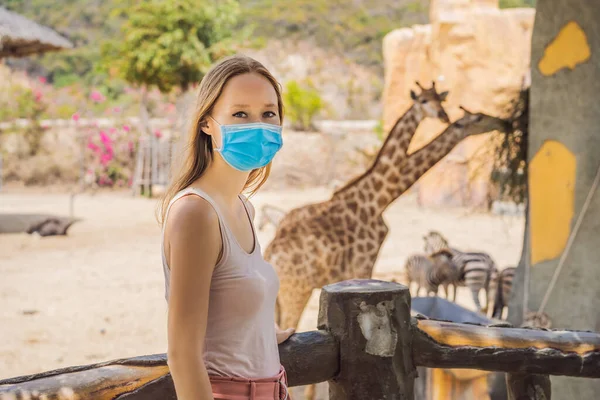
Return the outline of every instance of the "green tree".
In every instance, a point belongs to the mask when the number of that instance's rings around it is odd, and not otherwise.
[[[194,83],[199,82],[213,62],[230,52],[232,41],[232,30],[237,21],[239,10],[238,1],[230,0],[211,1],[207,0],[150,0],[136,3],[132,6],[117,8],[113,14],[114,18],[127,18],[121,26],[121,37],[104,43],[102,47],[103,67],[108,70],[115,71],[127,81],[137,86],[146,87],[156,87],[163,93],[171,91],[175,86],[185,91]]]
[[[295,81],[289,81],[286,85],[286,89],[283,97],[287,116],[295,129],[304,130],[314,130],[313,120],[316,114],[322,110],[325,105],[317,90],[309,84],[305,85],[301,85]]]

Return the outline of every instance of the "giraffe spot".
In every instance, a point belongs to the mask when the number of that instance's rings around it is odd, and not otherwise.
[[[359,215],[359,217],[362,223],[366,224],[368,221],[368,216],[365,210],[363,209],[361,209]]]
[[[375,246],[373,243],[374,242],[367,242],[366,247],[367,252],[372,252],[370,251],[374,250]]]
[[[379,172],[383,175],[385,175],[389,169],[389,166],[387,164],[383,164],[379,169],[381,170]]]
[[[366,198],[363,192],[364,191],[358,191],[358,195],[359,199],[361,202],[365,202],[366,200]]]
[[[400,176],[397,174],[393,174],[388,178],[388,182],[392,183],[393,184],[398,184],[396,183],[400,182]]]
[[[383,186],[383,182],[382,182],[379,180],[375,180],[373,186],[374,190],[377,192],[379,192]]]
[[[546,76],[550,76],[565,68],[573,70],[576,66],[589,60],[591,56],[591,51],[585,33],[578,23],[574,21],[571,21],[562,27],[554,39],[545,49],[543,57],[539,60],[538,67],[541,73]]]
[[[423,155],[419,153],[414,155],[414,163],[417,164],[422,164],[423,160]]]
[[[365,248],[363,243],[358,243],[358,245],[356,247],[359,253],[363,253],[365,252]]]
[[[350,247],[347,252],[347,259],[349,263],[352,262],[352,261],[354,257],[354,251],[353,247]]]
[[[353,243],[354,245],[355,241],[354,235],[349,235],[348,238],[348,244],[352,245]]]
[[[292,257],[292,263],[298,265],[300,265],[302,262],[302,255],[300,254],[294,254]]]
[[[381,207],[386,207],[384,206],[388,205],[389,201],[387,196],[380,196],[377,202],[378,206]]]
[[[347,205],[349,210],[353,213],[355,213],[356,212],[358,208],[358,204],[357,203],[353,201],[354,202],[349,202]]]

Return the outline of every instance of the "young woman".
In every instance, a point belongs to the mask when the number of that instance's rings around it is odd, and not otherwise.
[[[200,84],[187,156],[180,174],[168,189],[160,206],[160,218],[163,228],[162,253],[165,278],[165,293],[168,304],[168,361],[178,400],[242,399],[269,400],[288,398],[285,372],[279,361],[278,344],[284,341],[293,333],[294,329],[280,330],[274,321],[275,303],[279,287],[279,280],[272,266],[263,259],[253,224],[254,208],[241,193],[253,193],[265,182],[269,174],[271,161],[282,145],[281,130],[283,109],[280,85],[261,63],[246,56],[233,56],[219,62],[205,75]]]

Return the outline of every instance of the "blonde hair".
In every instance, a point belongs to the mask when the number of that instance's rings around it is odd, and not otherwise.
[[[241,55],[235,55],[222,59],[211,68],[201,81],[198,90],[196,108],[193,115],[193,119],[188,136],[186,152],[181,168],[168,187],[159,203],[157,213],[158,221],[162,226],[165,222],[167,209],[170,202],[177,193],[189,186],[203,175],[213,158],[213,146],[209,135],[202,131],[202,125],[205,119],[212,111],[215,104],[222,92],[224,85],[233,77],[248,73],[257,73],[269,80],[275,90],[278,101],[278,109],[281,123],[283,123],[283,116],[284,112],[280,85],[271,73],[259,62],[247,56]],[[255,193],[266,181],[270,173],[271,163],[266,166],[251,171],[243,190],[251,195]]]

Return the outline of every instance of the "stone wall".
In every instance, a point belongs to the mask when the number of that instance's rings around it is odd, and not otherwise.
[[[450,91],[445,108],[453,121],[462,115],[459,104],[473,111],[480,111],[495,115],[504,115],[511,100],[515,98],[524,83],[528,86],[531,36],[535,9],[498,9],[498,0],[432,0],[430,7],[430,24],[400,29],[391,32],[384,38],[385,82],[383,97],[383,110],[384,129],[389,130],[395,121],[410,105],[409,90],[416,88],[415,81],[419,80],[424,86],[429,86],[434,79],[439,88]],[[452,152],[453,156],[442,161],[421,179],[417,186],[422,204],[434,206],[449,205],[478,205],[487,198],[490,163],[466,162],[470,157],[487,144],[487,136],[467,139]],[[427,120],[421,124],[409,149],[411,152],[425,145],[444,129],[444,125],[439,121]]]

